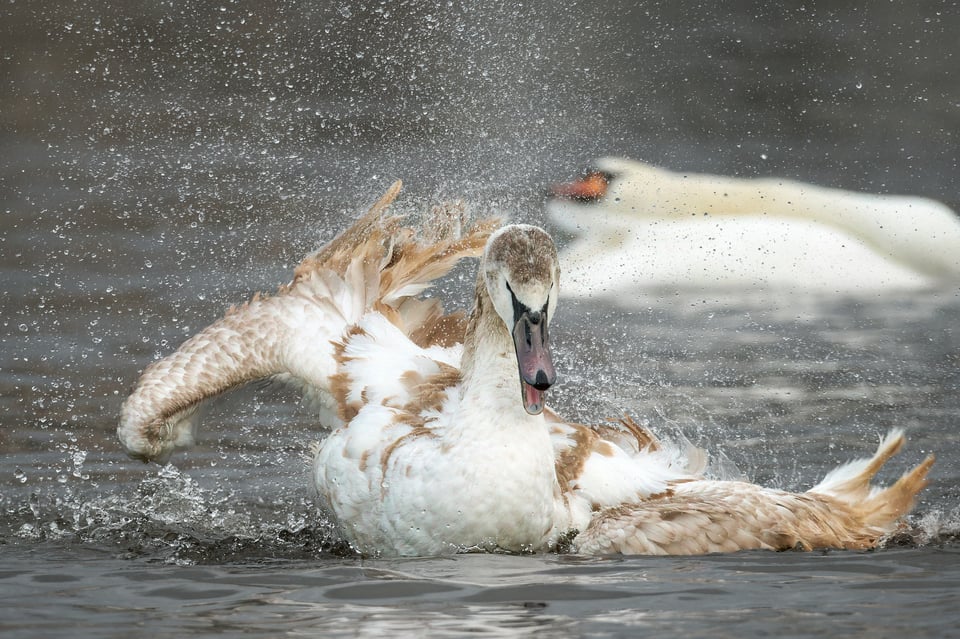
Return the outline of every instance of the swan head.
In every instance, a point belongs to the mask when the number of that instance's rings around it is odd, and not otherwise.
[[[601,201],[605,198],[610,188],[610,184],[617,177],[612,173],[598,169],[592,168],[585,172],[579,177],[571,182],[556,184],[550,187],[547,195],[552,198],[566,199],[584,203]]]
[[[592,167],[573,181],[555,184],[548,188],[548,213],[551,221],[570,232],[575,232],[578,222],[564,219],[571,216],[576,217],[576,210],[599,209],[630,217],[641,216],[655,212],[662,215],[673,212],[671,207],[663,205],[675,197],[672,191],[664,194],[664,189],[675,187],[670,179],[671,173],[659,167],[630,159],[613,157],[604,157],[594,161]]]
[[[506,226],[491,235],[486,246],[481,264],[481,277],[496,312],[510,333],[516,352],[523,406],[527,413],[534,415],[541,413],[544,407],[546,390],[556,382],[556,375],[549,346],[548,326],[556,308],[559,279],[559,265],[556,248],[549,234],[535,226],[519,224]]]

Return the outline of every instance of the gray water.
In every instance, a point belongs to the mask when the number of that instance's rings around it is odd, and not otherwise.
[[[887,482],[932,450],[938,457],[932,479],[905,531],[874,552],[748,553],[692,558],[465,555],[440,559],[374,560],[357,558],[330,532],[307,489],[306,446],[320,434],[309,413],[283,387],[249,387],[213,403],[199,447],[166,468],[135,463],[119,451],[114,432],[119,405],[143,368],[235,304],[285,281],[298,258],[341,229],[396,177],[407,183],[400,207],[409,210],[446,198],[464,198],[472,208],[542,223],[544,185],[573,175],[596,155],[623,154],[673,168],[749,176],[778,175],[843,188],[934,197],[960,210],[957,132],[960,128],[960,11],[950,3],[628,3],[278,3],[35,3],[16,0],[0,8],[0,345],[0,594],[3,637],[282,635],[380,636],[470,634],[576,636],[951,636],[960,623],[960,396],[960,299],[956,288],[854,299],[795,299],[762,306],[751,295],[702,298],[674,295],[609,305],[564,300],[553,330],[562,382],[551,398],[563,415],[591,421],[628,412],[664,434],[683,434],[760,483],[803,490],[838,463],[868,452],[889,427],[906,427],[910,445],[882,474]],[[442,290],[460,296],[472,275],[464,268]]]

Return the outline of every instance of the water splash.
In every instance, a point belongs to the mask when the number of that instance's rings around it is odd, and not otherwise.
[[[71,539],[86,544],[114,549],[123,558],[143,557],[175,564],[245,562],[291,558],[317,557],[327,553],[351,554],[350,548],[339,542],[333,526],[304,498],[281,501],[268,510],[240,499],[235,492],[226,488],[204,489],[199,481],[170,464],[159,469],[156,475],[143,478],[131,492],[114,487],[108,492],[91,496],[89,484],[61,487],[62,492],[34,490],[20,512],[21,523],[12,536],[28,542],[60,542]]]

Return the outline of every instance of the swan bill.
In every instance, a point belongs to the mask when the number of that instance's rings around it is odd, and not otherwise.
[[[546,316],[546,312],[524,312],[519,315],[513,330],[513,335],[517,358],[521,385],[523,405],[526,412],[533,415],[541,414],[545,405],[546,391],[556,382],[556,374],[549,347]]]
[[[576,180],[571,182],[553,185],[549,190],[548,195],[555,198],[566,199],[583,202],[595,202],[603,199],[607,192],[610,183],[614,176],[606,171],[592,170]]]

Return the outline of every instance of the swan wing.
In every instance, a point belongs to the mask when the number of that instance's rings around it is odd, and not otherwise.
[[[192,446],[198,430],[198,409],[205,400],[256,379],[275,378],[298,385],[317,408],[321,424],[329,429],[340,425],[339,410],[329,386],[337,371],[334,343],[367,313],[376,310],[416,343],[427,344],[462,337],[463,318],[444,314],[438,300],[416,297],[463,258],[478,255],[497,220],[483,221],[460,233],[464,212],[461,206],[437,207],[426,217],[421,234],[403,225],[403,217],[385,213],[402,187],[398,181],[358,221],[325,246],[305,258],[295,269],[293,280],[272,295],[255,295],[249,302],[229,310],[225,316],[182,344],[175,352],[147,367],[122,407],[117,434],[130,456],[164,463],[176,449]]]
[[[601,511],[572,542],[575,551],[588,554],[603,553],[682,555],[757,549],[782,550],[794,548],[811,549],[821,547],[862,549],[874,547],[884,536],[895,530],[899,520],[912,508],[916,495],[927,483],[926,476],[934,461],[931,455],[889,487],[881,488],[870,484],[877,471],[903,444],[903,434],[895,431],[883,439],[873,457],[847,464],[830,473],[819,485],[804,493],[792,493],[738,481],[697,480],[676,482],[661,495]]]

